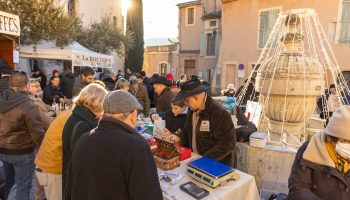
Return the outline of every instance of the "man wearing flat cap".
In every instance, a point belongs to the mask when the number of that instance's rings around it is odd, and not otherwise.
[[[163,137],[166,137],[168,140],[179,141],[181,145],[192,149],[193,152],[216,160],[223,163],[233,166],[235,166],[235,156],[236,136],[234,126],[230,114],[225,110],[223,106],[214,100],[207,94],[208,88],[207,84],[202,84],[199,79],[192,79],[182,84],[181,88],[181,92],[174,98],[178,100],[184,99],[190,110],[188,114],[186,123],[183,131],[177,136],[169,133],[163,132]]]
[[[153,84],[154,92],[157,94],[156,109],[157,112],[165,112],[171,109],[171,104],[173,99],[176,95],[176,93],[172,91],[171,90],[170,85],[171,87],[172,83],[164,77],[159,75],[151,78],[151,84]]]
[[[71,199],[78,200],[115,199],[121,199],[126,200],[130,199],[137,200],[161,200],[162,196],[155,162],[148,144],[144,138],[134,130],[137,118],[137,110],[142,110],[142,107],[133,95],[125,91],[118,90],[110,93],[106,96],[103,104],[104,112],[104,116],[99,122],[97,128],[82,136],[78,141],[73,151],[69,168],[69,174],[71,178],[68,182],[69,193],[71,194]]]

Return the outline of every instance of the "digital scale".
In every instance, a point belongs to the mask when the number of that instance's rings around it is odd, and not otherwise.
[[[241,176],[237,173],[236,173],[234,168],[214,160],[207,157],[202,157],[202,158],[189,162],[188,164],[186,173],[193,178],[213,188],[226,183],[230,180],[238,180]]]

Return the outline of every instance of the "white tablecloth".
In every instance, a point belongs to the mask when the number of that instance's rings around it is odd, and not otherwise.
[[[235,171],[240,175],[240,179],[236,181],[232,180],[222,186],[218,186],[217,188],[212,188],[192,178],[185,173],[187,167],[187,163],[195,159],[199,158],[201,157],[192,153],[192,157],[191,158],[181,162],[180,167],[173,170],[175,172],[181,174],[185,174],[184,178],[175,185],[170,187],[162,186],[163,193],[164,199],[171,200],[194,200],[194,198],[189,195],[181,190],[179,186],[190,181],[191,181],[209,191],[209,195],[202,200],[260,200],[254,177],[250,175],[237,170]],[[159,174],[162,170],[158,170]]]

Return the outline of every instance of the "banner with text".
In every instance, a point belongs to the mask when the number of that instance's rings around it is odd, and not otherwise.
[[[1,11],[0,12],[0,33],[16,36],[20,37],[20,23],[19,16]]]

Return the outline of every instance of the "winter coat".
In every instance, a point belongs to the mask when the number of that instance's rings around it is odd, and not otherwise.
[[[337,169],[326,148],[326,134],[322,132],[313,136],[310,141],[303,144],[298,151],[293,164],[291,174],[288,181],[289,190],[288,199],[291,200],[334,200],[346,200],[350,199],[350,171],[344,174]]]
[[[81,76],[77,76],[79,77],[75,77],[77,78],[75,79],[72,93],[73,97],[78,96],[80,92],[84,87],[88,85],[88,83],[87,83],[83,80],[82,80]]]
[[[233,123],[230,114],[225,110],[223,106],[208,96],[205,105],[205,109],[200,112],[198,122],[196,128],[196,141],[198,153],[203,156],[206,156],[229,165],[235,166],[235,155],[236,139],[236,135]],[[181,145],[188,148],[192,148],[192,131],[193,127],[192,125],[193,113],[191,110],[188,114],[184,130],[180,135],[181,141]]]
[[[105,88],[109,90],[109,91],[113,91],[115,87],[115,81],[111,78],[109,77],[102,80],[104,82],[105,86]]]
[[[341,102],[340,98],[342,98],[338,95],[331,94],[328,99],[327,102],[327,106],[328,112],[334,112],[341,106]]]
[[[142,113],[147,117],[149,116],[150,106],[150,101],[148,97],[147,90],[143,85],[139,84],[138,89],[139,87],[138,91],[134,91],[131,87],[130,89],[130,93],[134,95],[143,108]]]
[[[222,91],[223,96],[230,97],[235,97],[235,92],[231,93],[227,90],[223,90],[225,91]]]
[[[161,112],[157,113],[164,121],[165,119],[166,127],[171,133],[174,133],[183,131],[186,122],[187,114],[188,113],[182,114],[177,115],[179,116],[175,116],[172,111],[173,110],[169,110],[165,112]]]
[[[246,105],[248,100],[256,102],[260,99],[259,98],[260,93],[255,90],[255,87],[253,83],[250,83],[247,88],[245,93],[240,94],[243,89],[244,89],[244,85],[239,88],[235,94],[235,95],[238,99],[239,95],[244,95],[242,101],[241,99],[241,105]]]
[[[64,98],[64,96],[60,87],[53,86],[52,84],[48,84],[45,88],[43,92],[43,99],[44,103],[51,106],[55,100],[56,104],[57,103],[61,102],[59,100],[60,98]]]
[[[0,79],[0,94],[4,92],[6,90],[10,88],[10,76],[2,76]]]
[[[132,128],[123,122],[116,119],[104,117],[99,123],[98,127],[94,130],[83,135],[74,148],[69,167],[68,193],[71,193],[71,199],[77,200],[116,199],[126,200],[130,199],[135,200],[162,200],[162,194],[158,178],[155,162],[147,142]]]
[[[62,136],[62,156],[63,162],[62,175],[63,187],[65,186],[66,176],[66,172],[71,151],[72,147],[73,149],[74,144],[84,133],[89,131],[96,127],[98,122],[95,115],[88,109],[82,106],[77,105],[72,112],[72,114],[68,119],[65,125],[64,126]],[[75,128],[75,132],[73,132],[74,130]]]
[[[157,97],[156,110],[158,112],[165,112],[171,109],[171,103],[173,99],[176,95],[176,93],[171,91],[171,88],[168,87],[164,89],[160,95],[160,96]]]
[[[75,77],[73,73],[69,71],[67,72],[63,72],[65,73],[60,74],[60,84],[63,94],[66,98],[71,99],[73,98],[73,90],[75,79]]]
[[[30,153],[34,151],[35,147],[39,147],[43,139],[44,135],[44,130],[43,125],[41,121],[39,110],[34,104],[30,101],[26,92],[17,92],[11,89],[7,89],[0,97],[0,153],[18,155],[23,154]]]

